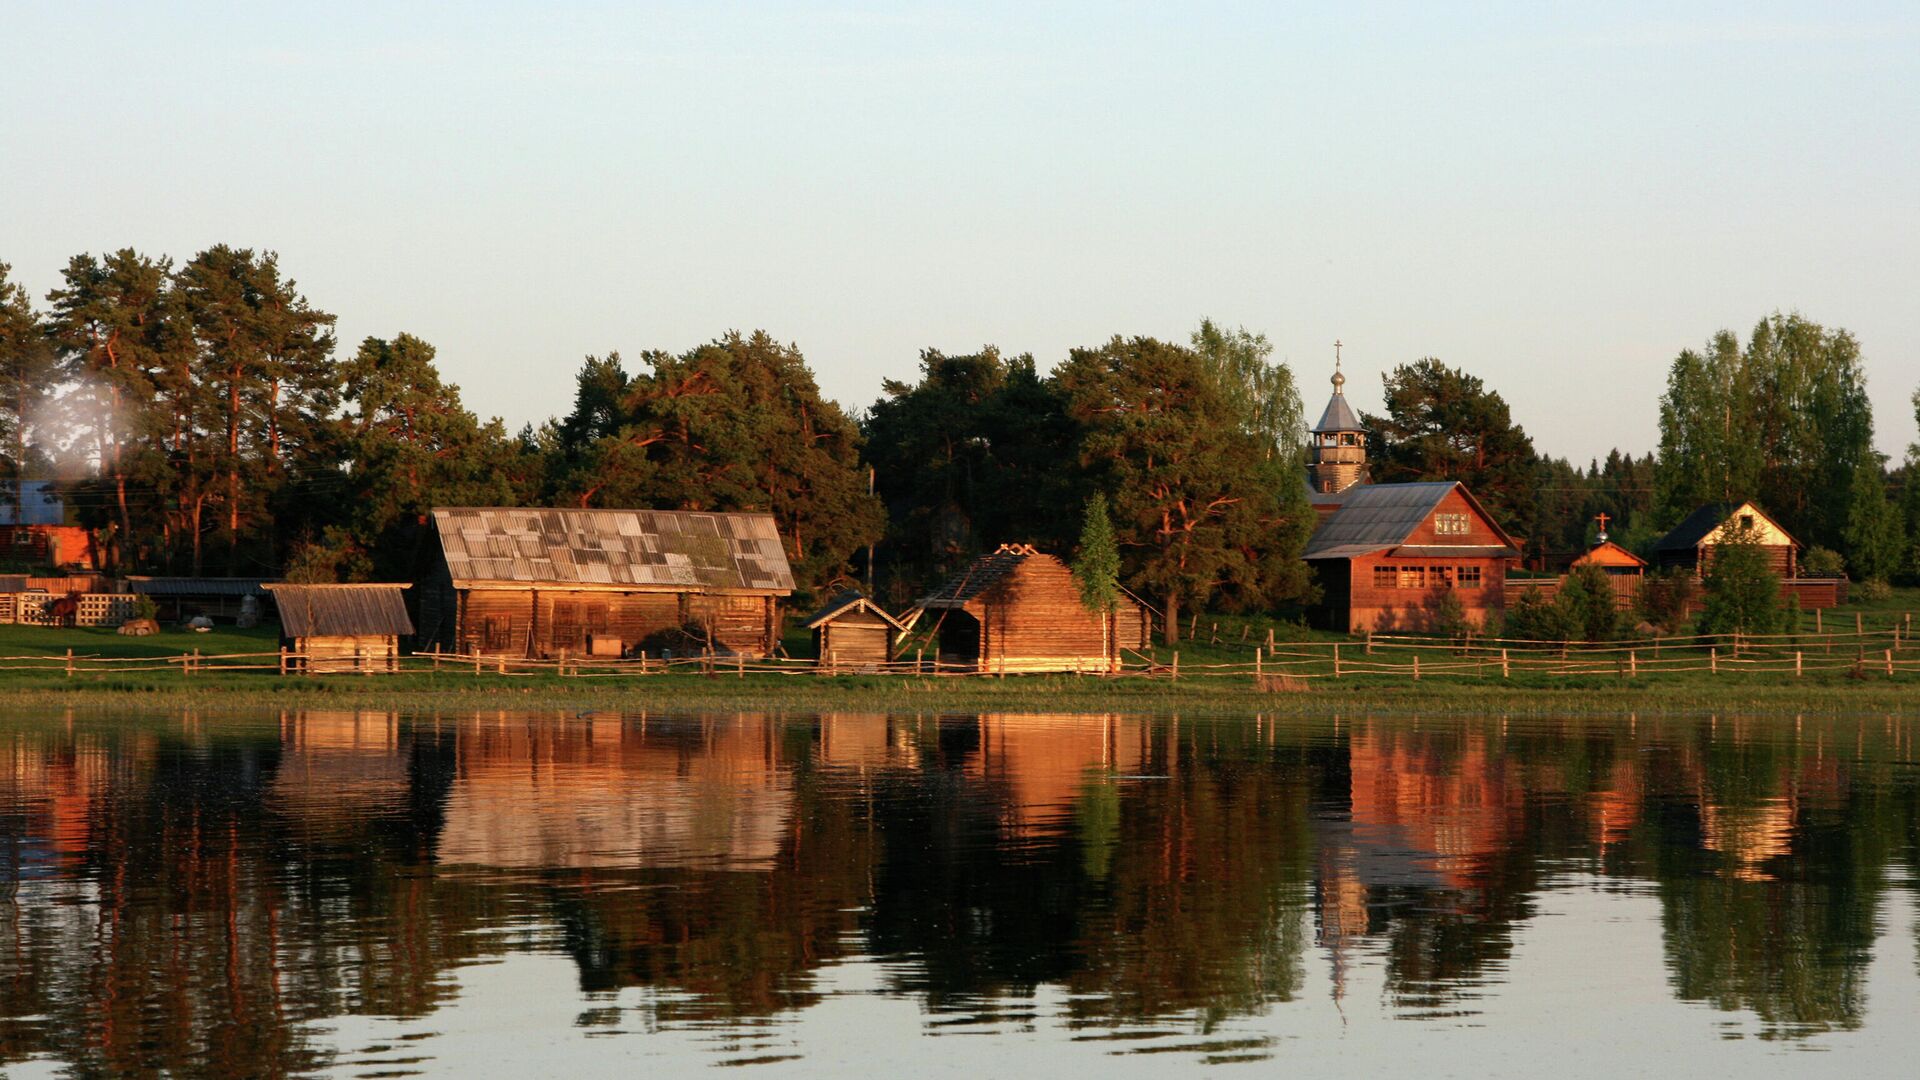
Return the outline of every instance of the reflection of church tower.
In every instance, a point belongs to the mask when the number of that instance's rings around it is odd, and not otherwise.
[[[1320,420],[1312,430],[1310,441],[1310,458],[1307,466],[1309,491],[1322,495],[1335,494],[1366,480],[1366,432],[1343,395],[1345,377],[1339,369],[1338,346],[1336,342],[1336,370],[1332,377],[1333,393]]]

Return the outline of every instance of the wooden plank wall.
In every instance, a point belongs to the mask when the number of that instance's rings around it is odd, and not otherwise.
[[[1452,589],[1464,608],[1469,623],[1483,625],[1489,613],[1505,610],[1505,559],[1493,557],[1398,557],[1382,554],[1347,560],[1351,575],[1348,587],[1348,631],[1422,629],[1428,617],[1425,605],[1435,593],[1434,588],[1399,588],[1399,569],[1419,567],[1430,572],[1433,567],[1448,567],[1457,580],[1460,567],[1478,567],[1482,578],[1478,586],[1459,586]],[[1375,567],[1391,568],[1395,573],[1395,587],[1377,587],[1373,584]]]
[[[1056,558],[1043,556],[1026,558],[1013,572],[967,606],[983,625],[982,668],[989,671],[1078,670],[1103,670],[1109,663],[1110,652],[1102,620],[1085,609],[1070,570]]]
[[[691,621],[707,624],[721,648],[758,656],[771,652],[775,610],[773,598],[764,595],[712,596],[665,592],[624,593],[588,590],[474,589],[461,593],[459,624],[452,650],[493,655],[549,657],[586,654],[588,636],[618,638],[629,650],[656,633],[680,627]]]
[[[389,673],[398,669],[398,639],[391,635],[358,635],[354,636],[319,636],[296,639],[296,649],[306,657],[306,670],[312,673]]]

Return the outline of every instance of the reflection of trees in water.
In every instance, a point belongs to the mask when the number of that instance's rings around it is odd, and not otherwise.
[[[1309,909],[1338,987],[1352,963],[1382,963],[1390,1002],[1413,1013],[1456,1011],[1500,972],[1548,874],[1572,869],[1657,882],[1674,994],[1753,1014],[1774,1035],[1859,1026],[1865,1006],[1862,978],[1890,865],[1914,870],[1920,845],[1920,789],[1907,728],[1790,731],[1688,722],[1533,725],[1368,721],[1341,727],[1083,717],[827,717],[812,725],[757,717],[476,719],[436,722],[315,714],[271,728],[26,728],[10,734],[0,775],[0,858],[11,898],[0,899],[0,1062],[54,1052],[87,1073],[311,1070],[328,1064],[307,1034],[310,1022],[342,1014],[423,1017],[449,1000],[459,966],[528,945],[528,927],[556,928],[532,944],[566,951],[590,995],[646,986],[655,1022],[765,1017],[814,1003],[821,966],[861,952],[884,959],[894,987],[942,1011],[977,1010],[1054,985],[1068,991],[1073,1021],[1097,1025],[1178,1016],[1205,1025],[1297,998],[1303,988]]]

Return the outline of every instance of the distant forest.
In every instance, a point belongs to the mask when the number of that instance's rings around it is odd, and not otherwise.
[[[1072,350],[1048,371],[1029,354],[921,352],[916,370],[857,413],[823,398],[801,351],[763,331],[727,333],[686,352],[585,358],[569,414],[515,432],[475,416],[437,370],[434,346],[404,331],[339,348],[332,315],[312,305],[271,253],[217,245],[180,264],[128,250],[72,258],[55,290],[36,303],[0,263],[0,479],[54,478],[76,522],[93,530],[114,571],[342,580],[411,579],[422,557],[433,505],[541,505],[771,511],[805,594],[872,575],[884,600],[900,603],[977,552],[1016,541],[1071,555],[1088,498],[1101,493],[1111,510],[1126,585],[1164,609],[1280,610],[1308,600],[1312,584],[1299,555],[1314,525],[1302,477],[1305,431],[1301,388],[1262,335],[1203,321],[1185,342],[1119,337]],[[1875,450],[1859,345],[1848,332],[1778,313],[1760,319],[1744,342],[1725,330],[1671,361],[1655,453],[1614,452],[1585,466],[1540,454],[1497,391],[1463,369],[1433,358],[1412,359],[1385,374],[1385,416],[1366,416],[1373,481],[1463,480],[1536,557],[1578,551],[1592,542],[1597,513],[1609,514],[1615,540],[1642,548],[1700,503],[1750,498],[1858,580],[1920,579],[1918,447],[1896,469]]]

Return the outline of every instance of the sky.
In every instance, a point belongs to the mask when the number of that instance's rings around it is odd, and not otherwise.
[[[1117,333],[1184,340],[1203,316],[1267,334],[1317,417],[1338,338],[1356,406],[1378,412],[1381,371],[1429,355],[1467,370],[1501,393],[1542,451],[1575,459],[1653,448],[1666,368],[1677,351],[1781,309],[1854,332],[1863,348],[1880,449],[1898,457],[1916,436],[1911,396],[1920,379],[1920,9],[1911,4],[965,4],[640,3],[235,5],[0,2],[0,257],[40,297],[73,254],[129,247],[182,261],[216,242],[276,251],[311,303],[335,314],[343,353],[367,335],[426,337],[474,410],[517,426],[566,411],[584,355],[686,349],[735,329],[762,329],[801,347],[826,393],[854,409],[872,403],[884,378],[913,378],[920,350],[1032,352],[1044,367]]]

